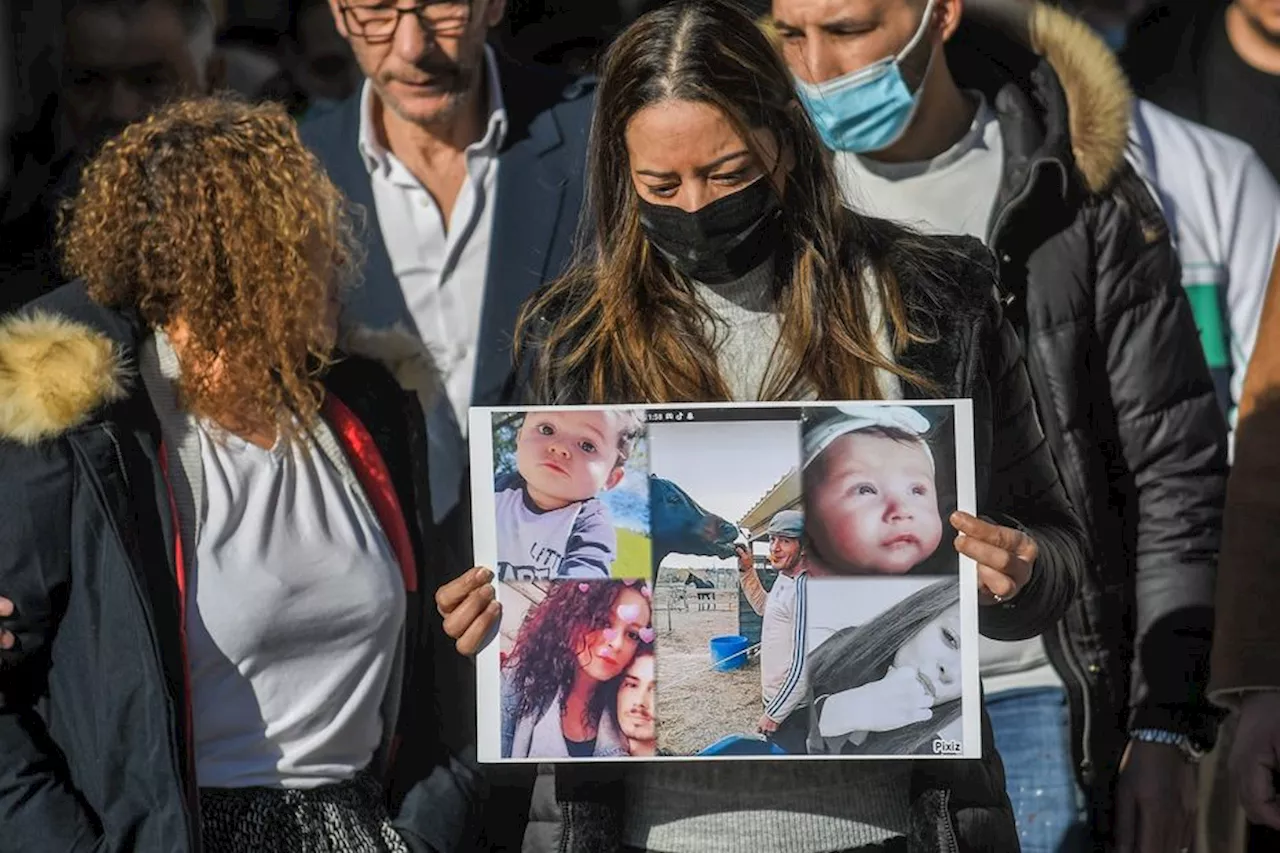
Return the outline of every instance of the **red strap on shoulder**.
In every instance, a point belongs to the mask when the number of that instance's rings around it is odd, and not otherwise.
[[[418,572],[406,522],[397,495],[381,454],[368,431],[351,410],[331,393],[326,395],[323,410],[324,417],[340,440],[357,477],[379,520],[400,565],[406,591],[415,593],[418,589]]]
[[[163,441],[159,444],[158,455],[165,483],[174,536],[174,562],[179,601],[180,627],[180,644],[186,700],[184,704],[187,752],[190,776],[189,783],[193,792],[196,787],[196,762],[194,748],[194,732],[193,691],[190,673],[190,664],[187,641],[187,575],[182,537],[182,523],[177,508],[168,461],[166,446]]]

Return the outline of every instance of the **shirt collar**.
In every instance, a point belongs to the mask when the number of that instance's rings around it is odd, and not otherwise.
[[[487,75],[489,102],[489,111],[485,134],[480,140],[468,146],[467,151],[495,157],[504,143],[508,128],[508,120],[496,56],[492,46],[485,44],[485,63]],[[367,77],[361,89],[359,109],[360,119],[358,138],[359,151],[367,169],[371,174],[378,170],[385,174],[390,170],[390,152],[380,143],[374,126],[373,113],[375,92]]]

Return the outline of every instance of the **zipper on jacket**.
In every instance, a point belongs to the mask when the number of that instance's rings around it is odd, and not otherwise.
[[[155,666],[162,682],[166,680],[164,661],[160,650],[156,625],[147,603],[147,598],[134,571],[128,571],[130,583],[141,611]],[[131,566],[133,561],[126,548],[114,514],[108,509],[103,482],[80,452],[81,463],[94,487],[121,557]],[[169,733],[169,758],[174,779],[182,786],[188,782],[183,773],[178,757],[182,748],[181,739],[175,726]],[[188,839],[192,845],[191,849],[197,853],[202,849],[199,829],[194,815],[184,810],[183,820],[186,825]],[[103,423],[103,430],[110,438],[127,487],[129,480],[124,468],[123,452],[117,439],[109,427]],[[198,804],[198,796],[194,788],[189,795],[182,798],[189,803],[193,798]],[[166,689],[169,711],[173,714],[173,702]]]
[[[944,821],[944,832],[941,839],[942,843],[941,853],[961,853],[954,823],[954,819],[950,811],[951,790],[943,790],[942,813]]]
[[[1084,672],[1074,653],[1066,626],[1066,617],[1055,626],[1055,631],[1063,658],[1076,681],[1081,693],[1082,734],[1081,739],[1081,764],[1079,768],[1083,788],[1088,789],[1093,781],[1093,765],[1090,742],[1092,725],[1088,683]]]
[[[997,251],[997,242],[1013,210],[1027,201],[1033,193],[1039,178],[1039,173],[1046,163],[1061,169],[1060,165],[1055,162],[1041,159],[1030,164],[1027,169],[1027,177],[1018,191],[997,213],[990,222],[991,226],[988,230],[986,244],[993,253]],[[1001,174],[1002,183],[1005,176]]]
[[[558,853],[571,853],[570,848],[570,844],[572,833],[572,810],[569,801],[560,802],[562,829],[558,849]]]
[[[1053,633],[1062,656],[1081,696],[1081,758],[1079,768],[1081,787],[1088,789],[1093,780],[1093,764],[1090,743],[1092,724],[1088,682],[1080,661],[1076,658],[1066,625],[1069,613],[1055,625]],[[1074,473],[1060,464],[1053,452],[1054,440],[1049,434],[1051,429],[1058,438],[1058,444],[1063,443],[1053,411],[1053,400],[1039,359],[1028,352],[1024,356],[1032,386],[1032,397],[1050,449],[1051,458],[1062,482],[1063,490],[1071,500],[1066,481],[1067,477],[1074,477]],[[1040,414],[1045,407],[1040,394],[1040,388],[1050,395],[1047,401],[1050,415]],[[1030,330],[1030,317],[1027,316],[1028,330],[1024,351],[1029,350]],[[1081,495],[1087,495],[1087,490],[1076,484]],[[1068,708],[1070,708],[1071,687],[1068,685]],[[1048,652],[1049,648],[1048,638],[1042,635]],[[1085,525],[1084,519],[1079,520]]]
[[[132,489],[124,459],[122,449],[118,440],[108,423],[103,423],[101,427],[108,438],[113,448],[117,464],[127,489]]]

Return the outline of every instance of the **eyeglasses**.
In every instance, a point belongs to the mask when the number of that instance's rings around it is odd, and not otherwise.
[[[452,39],[464,35],[471,18],[471,0],[421,0],[411,7],[402,8],[382,3],[370,5],[353,5],[341,4],[340,8],[346,27],[350,33],[370,43],[384,43],[393,40],[402,15],[413,14],[424,32],[436,38]]]

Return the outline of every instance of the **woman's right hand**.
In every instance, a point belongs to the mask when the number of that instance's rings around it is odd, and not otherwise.
[[[475,568],[438,589],[435,596],[437,608],[444,620],[444,632],[455,641],[456,648],[461,654],[470,656],[479,651],[492,626],[497,622],[501,612],[501,605],[496,599],[496,589],[492,584],[493,574],[489,569]]]
[[[0,650],[11,650],[16,643],[16,639],[13,633],[0,626]],[[6,618],[13,615],[14,609],[12,602],[6,598],[0,597],[0,619]]]
[[[916,669],[911,667],[893,668],[883,679],[862,686],[830,695],[825,701],[819,716],[819,732],[824,737],[844,736],[856,732],[878,732],[891,731],[915,723],[927,721],[933,716],[932,708],[933,698],[921,682]]]

